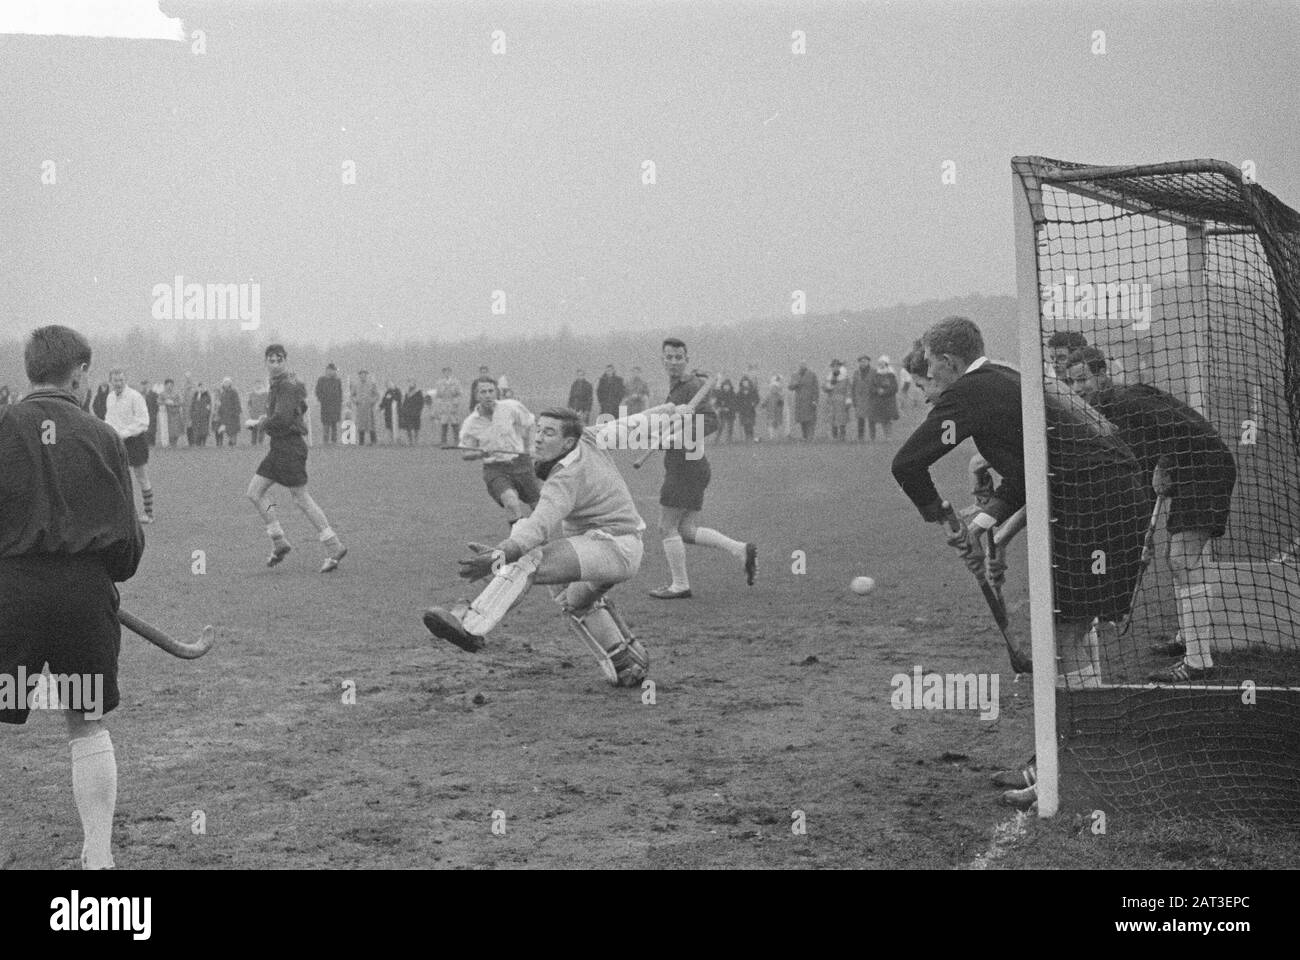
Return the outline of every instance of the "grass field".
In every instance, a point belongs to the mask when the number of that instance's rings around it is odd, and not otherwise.
[[[460,596],[454,562],[470,539],[495,541],[505,533],[504,517],[483,489],[479,468],[433,448],[312,449],[310,487],[351,549],[339,573],[324,577],[312,529],[282,494],[279,508],[295,550],[277,570],[264,567],[268,543],[243,492],[261,450],[156,450],[151,464],[159,511],[139,574],[122,589],[124,606],[176,633],[196,636],[206,622],[218,626],[218,646],[202,661],[180,662],[125,633],[121,666],[122,706],[109,717],[120,768],[115,847],[120,868],[452,867],[681,868],[1262,865],[1290,850],[1249,835],[1190,843],[1184,831],[1121,825],[1096,838],[1071,810],[1046,826],[1030,819],[1011,831],[988,776],[1032,752],[1031,685],[1012,683],[999,637],[967,572],[906,501],[888,474],[894,444],[814,444],[758,444],[716,448],[705,522],[760,545],[759,581],[752,589],[728,557],[690,547],[693,601],[664,603],[645,596],[665,579],[665,564],[652,531],[641,574],[612,594],[651,655],[654,696],[608,687],[544,590],[535,590],[477,656],[429,638],[418,617],[427,604]],[[0,734],[1,865],[13,868],[73,867],[81,844],[62,720],[48,713]],[[924,671],[1002,674],[998,718],[982,719],[977,711],[893,710],[891,676]],[[661,468],[633,471],[624,453],[627,480],[648,523],[654,524]],[[940,464],[940,486],[955,497],[965,491],[964,456]],[[1024,612],[1023,544],[1012,558],[1011,608]],[[875,577],[877,590],[861,598],[846,588],[857,573]],[[207,571],[195,573],[195,551],[202,551]]]

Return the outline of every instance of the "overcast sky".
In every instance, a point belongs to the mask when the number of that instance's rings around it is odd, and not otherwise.
[[[1014,293],[1009,158],[1020,153],[1106,164],[1210,157],[1255,162],[1260,183],[1300,207],[1300,4],[1293,2],[950,3],[328,4],[163,4],[163,12],[204,33],[205,53],[171,41],[0,36],[1,243],[7,266],[0,293],[5,333],[62,318],[95,333],[176,325],[151,316],[155,284],[258,282],[262,323],[301,338],[464,336],[704,323],[789,313],[791,290],[805,290],[811,314],[968,294]],[[491,313],[493,290],[506,292],[506,315]],[[807,53],[792,54],[792,32],[805,32]],[[506,53],[492,53],[494,30],[505,31]],[[944,161],[955,163],[956,184],[941,183]],[[655,163],[656,184],[642,184],[645,160]],[[342,183],[344,161],[355,163],[356,184]],[[1092,53],[1095,30],[1105,31],[1105,54]]]

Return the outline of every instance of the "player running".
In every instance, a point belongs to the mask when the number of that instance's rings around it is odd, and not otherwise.
[[[685,543],[718,548],[742,563],[748,585],[753,585],[757,567],[757,547],[755,543],[737,541],[714,529],[698,525],[706,490],[711,478],[711,470],[706,456],[689,457],[684,444],[677,444],[664,451],[665,478],[660,493],[659,533],[671,576],[671,582],[649,592],[650,596],[659,599],[686,599],[692,596],[687,570]],[[662,360],[670,385],[666,404],[645,411],[639,416],[647,416],[687,404],[706,381],[687,372],[688,354],[686,344],[678,338],[667,338],[662,343]],[[705,426],[699,439],[717,430],[717,416],[705,400],[700,411]]]
[[[104,421],[110,425],[124,442],[130,470],[141,490],[143,513],[139,520],[147,524],[154,522],[153,503],[153,490],[147,470],[149,455],[148,432],[151,420],[147,404],[143,395],[128,386],[123,369],[116,368],[110,371],[110,390],[105,399],[106,404]]]
[[[1109,376],[1106,356],[1092,346],[1070,354],[1065,381],[1112,424],[1137,458],[1157,495],[1170,497],[1171,503],[1165,525],[1169,535],[1167,560],[1173,574],[1178,605],[1179,632],[1174,641],[1154,646],[1152,651],[1164,655],[1182,655],[1182,659],[1170,667],[1148,675],[1155,682],[1185,682],[1209,678],[1213,667],[1210,606],[1214,587],[1206,582],[1204,550],[1209,540],[1224,535],[1237,473],[1234,458],[1214,427],[1192,407],[1165,392],[1146,384],[1118,385]]]
[[[292,549],[276,516],[275,503],[267,496],[271,485],[278,484],[288,489],[294,502],[315,526],[328,553],[320,572],[327,573],[336,570],[347,551],[331,527],[327,517],[308,492],[306,465],[308,453],[306,442],[307,428],[304,417],[307,410],[306,387],[287,369],[287,352],[281,344],[272,344],[265,349],[265,362],[270,380],[266,414],[259,418],[257,428],[270,437],[270,450],[259,466],[245,494],[256,508],[272,541],[272,552],[266,562],[268,567],[278,566]]]
[[[497,381],[490,377],[478,377],[470,390],[477,404],[460,427],[460,447],[469,448],[463,455],[464,460],[482,459],[484,481],[492,498],[505,509],[509,525],[528,516],[538,502],[541,488],[528,453],[532,445],[533,415],[517,400],[499,398]]]
[[[113,868],[111,840],[117,793],[117,769],[114,747],[102,716],[120,703],[117,675],[120,635],[117,583],[135,575],[145,542],[136,517],[126,454],[118,433],[78,406],[78,395],[87,379],[92,350],[82,335],[64,326],[47,326],[31,333],[23,354],[32,390],[18,403],[0,408],[0,585],[0,682],[14,692],[17,676],[38,677],[48,664],[51,677],[80,680],[66,689],[82,691],[81,702],[61,702],[67,723],[72,765],[71,786],[84,834],[81,863],[87,869]],[[34,703],[24,683],[20,705],[0,705],[0,723],[24,724]]]
[[[534,583],[553,585],[552,592],[575,633],[595,654],[608,681],[619,686],[638,686],[648,673],[649,657],[605,596],[611,587],[636,575],[643,556],[642,537],[645,525],[613,460],[594,429],[585,429],[579,414],[567,409],[549,409],[538,415],[533,446],[538,476],[544,478],[540,498],[531,514],[515,523],[508,538],[493,548],[471,543],[476,555],[460,560],[460,576],[472,582],[491,575],[493,579],[471,604],[457,603],[450,610],[435,606],[424,613],[423,621],[431,633],[473,653],[484,648],[484,637],[519,603]]]

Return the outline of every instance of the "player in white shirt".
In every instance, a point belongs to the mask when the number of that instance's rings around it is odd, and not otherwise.
[[[146,434],[150,425],[149,411],[144,397],[137,391],[127,385],[124,371],[119,368],[110,371],[110,390],[106,397],[105,422],[115,430],[122,439],[126,448],[130,469],[141,490],[143,505],[141,522],[148,524],[154,522],[153,503],[153,491],[147,469],[149,450]]]
[[[540,496],[541,488],[528,452],[531,448],[534,417],[519,401],[499,398],[497,381],[489,377],[478,377],[471,388],[476,405],[460,428],[460,446],[467,449],[463,455],[464,460],[483,459],[483,479],[492,498],[505,509],[510,525],[530,515]]]

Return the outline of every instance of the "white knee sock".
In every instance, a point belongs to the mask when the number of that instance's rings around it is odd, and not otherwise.
[[[671,588],[675,590],[682,590],[689,589],[689,581],[687,571],[685,546],[681,536],[676,534],[669,537],[665,537],[662,542],[664,552],[672,578]]]
[[[1210,613],[1210,598],[1208,586],[1202,583],[1176,588],[1180,633],[1186,648],[1184,659],[1190,667],[1203,669],[1213,666],[1212,647],[1212,625]]]
[[[745,544],[730,538],[713,529],[705,527],[696,527],[695,542],[700,545],[718,548],[726,551],[738,560],[743,560],[745,556]]]
[[[111,852],[112,823],[117,794],[117,771],[114,750],[108,730],[101,730],[91,736],[70,741],[72,761],[72,779],[74,798],[82,821],[84,837],[82,864],[87,869],[113,868],[114,864]]]

